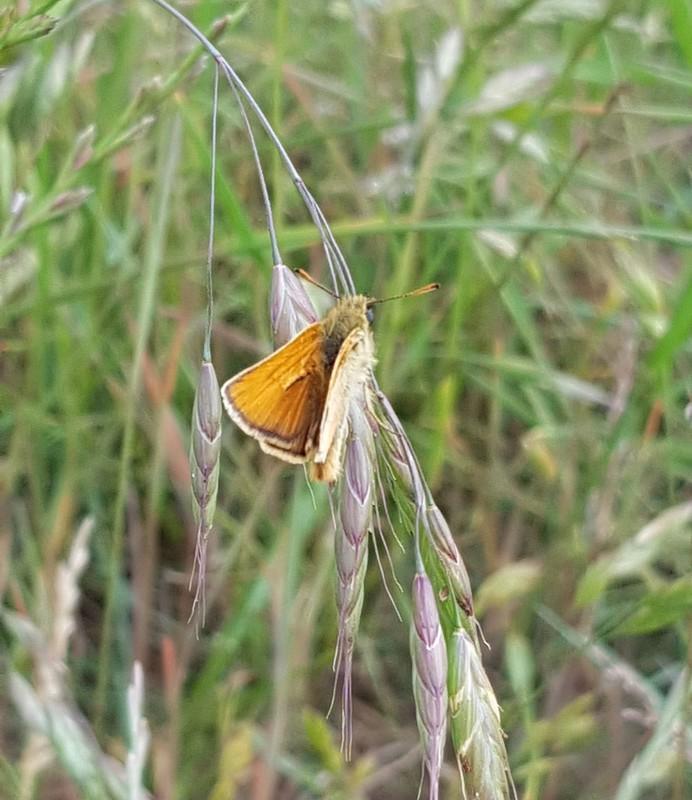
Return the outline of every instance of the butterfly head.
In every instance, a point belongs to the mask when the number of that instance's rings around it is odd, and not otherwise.
[[[325,331],[327,334],[343,341],[350,331],[356,328],[368,329],[371,317],[370,313],[370,298],[362,295],[348,295],[339,298],[334,306],[327,314],[324,320]]]

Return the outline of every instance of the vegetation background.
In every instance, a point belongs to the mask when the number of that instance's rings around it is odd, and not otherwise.
[[[266,111],[333,226],[361,290],[380,297],[436,279],[444,286],[436,296],[383,306],[375,323],[380,379],[405,425],[466,560],[486,638],[485,664],[500,702],[518,796],[548,800],[680,800],[691,796],[692,532],[692,257],[692,5],[689,0],[491,0],[475,2],[199,0],[179,6],[203,31],[230,14],[216,41]],[[221,485],[210,562],[208,617],[198,639],[188,623],[193,537],[187,457],[191,411],[204,322],[204,267],[208,222],[212,69],[187,31],[151,2],[9,1],[0,11],[0,792],[2,798],[127,797],[124,765],[138,777],[150,729],[144,783],[156,798],[416,798],[420,758],[410,686],[406,595],[393,590],[406,620],[399,623],[372,560],[355,667],[354,761],[345,765],[338,750],[338,717],[325,718],[331,692],[335,628],[331,522],[325,493],[317,487],[314,504],[302,473],[266,457],[228,421],[224,425]],[[270,348],[267,302],[271,263],[252,155],[230,90],[221,86],[213,357],[221,380]],[[326,279],[318,238],[272,148],[258,135],[285,259]],[[405,586],[411,582],[412,557],[392,547],[396,573]],[[452,759],[443,773],[442,798],[460,797]],[[143,664],[144,689],[132,679],[133,659]]]

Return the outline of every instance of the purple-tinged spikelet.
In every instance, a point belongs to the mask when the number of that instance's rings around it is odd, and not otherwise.
[[[428,776],[430,800],[437,800],[439,793],[439,781],[443,758],[447,720],[447,658],[445,641],[431,582],[424,573],[418,573],[414,578],[412,594],[413,600],[413,624],[411,630],[411,646],[413,666],[413,686],[418,725],[423,747],[423,767]]]
[[[382,429],[387,458],[389,462],[403,482],[416,514],[416,522],[422,522],[428,539],[444,570],[457,603],[468,617],[474,616],[470,582],[465,565],[446,521],[440,510],[434,502],[421,471],[409,440],[397,415],[385,395],[379,391],[380,407],[387,423]]]
[[[372,519],[373,487],[373,449],[372,432],[363,409],[358,403],[354,401],[349,412],[349,437],[347,442],[341,486],[338,522],[335,531],[335,558],[337,573],[336,599],[338,615],[338,634],[335,658],[336,680],[341,676],[342,688],[342,749],[346,759],[350,759],[352,743],[352,668],[354,647],[359,625],[364,593],[364,582],[368,559],[368,534]]]
[[[192,414],[190,460],[193,503],[193,510],[197,527],[196,545],[191,583],[196,579],[196,587],[192,610],[192,617],[201,601],[203,620],[205,611],[204,594],[206,567],[206,554],[209,534],[212,527],[217,498],[221,440],[221,416],[222,412],[219,386],[213,364],[203,360],[199,375]]]
[[[378,390],[377,395],[379,405],[385,424],[381,427],[382,435],[381,439],[385,447],[386,458],[404,484],[408,495],[417,512],[421,513],[426,504],[428,491],[423,477],[419,470],[416,458],[409,440],[399,418],[385,394]]]
[[[444,570],[457,603],[468,618],[473,617],[473,605],[470,581],[466,567],[453,538],[447,522],[437,505],[433,504],[427,508],[424,518],[424,526],[434,550]]]
[[[503,732],[501,728],[500,711],[494,692],[483,667],[477,645],[469,634],[461,628],[453,632],[449,642],[449,684],[450,728],[465,798],[491,798],[495,800],[507,800],[510,796],[511,783]]]
[[[280,347],[294,337],[304,328],[317,320],[317,315],[308,295],[300,280],[290,268],[282,264],[275,264],[272,271],[272,277],[270,299],[270,314],[272,333],[275,347]]]
[[[414,693],[424,753],[424,766],[428,773],[432,798],[437,798],[437,786],[444,742],[444,728],[439,729],[438,736],[431,736],[436,724],[447,720],[447,709],[441,715],[441,706],[435,703],[436,694],[430,691],[432,676],[426,683],[422,678],[423,643],[430,644],[435,629],[439,634],[440,646],[434,657],[428,650],[429,675],[439,675],[449,669],[450,724],[464,788],[472,787],[463,797],[504,800],[508,796],[509,772],[497,702],[480,657],[470,582],[466,568],[446,520],[435,502],[422,474],[409,440],[395,412],[382,392],[377,393],[384,422],[381,427],[385,457],[407,489],[407,496],[415,516],[415,528],[424,533],[432,555],[442,569],[434,587],[426,576],[417,575],[414,584],[414,619],[421,619],[424,612],[415,609],[424,607],[431,621],[437,624],[421,629],[417,624],[412,639],[414,662]],[[446,648],[434,595],[446,586],[451,590],[458,609],[458,629],[448,631],[450,646]]]

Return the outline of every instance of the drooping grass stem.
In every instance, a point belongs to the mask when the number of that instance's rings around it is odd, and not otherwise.
[[[207,50],[225,75],[229,83],[236,88],[258,119],[262,127],[276,149],[321,236],[336,294],[355,294],[355,286],[346,261],[318,204],[305,184],[268,119],[246,86],[222,54],[194,24],[165,0],[152,0],[158,5],[174,16]]]
[[[272,260],[274,265],[278,265],[283,263],[280,253],[274,221],[272,208],[265,177],[251,124],[249,120],[242,100],[235,85],[231,83],[231,87],[236,98],[249,140],[252,150],[261,190],[271,248],[272,252]]]

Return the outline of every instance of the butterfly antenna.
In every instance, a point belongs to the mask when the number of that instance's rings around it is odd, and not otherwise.
[[[405,293],[385,298],[369,300],[367,305],[370,306],[394,300],[423,295],[438,290],[440,287],[440,283],[434,282]]]
[[[293,270],[297,275],[306,281],[314,285],[334,298],[338,300],[338,295],[322,284],[317,281],[304,270],[299,268]]]

